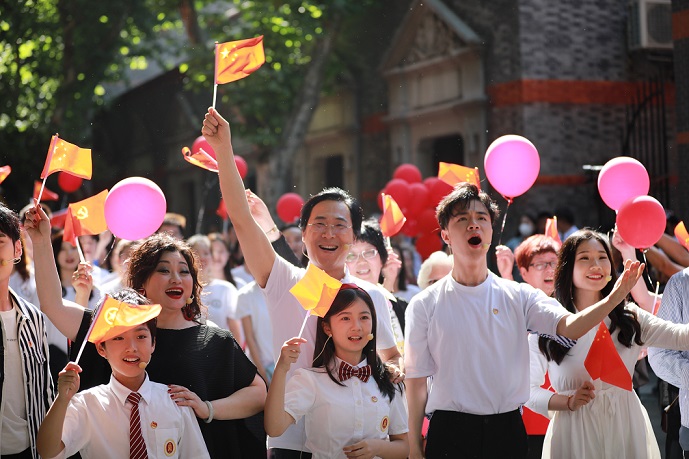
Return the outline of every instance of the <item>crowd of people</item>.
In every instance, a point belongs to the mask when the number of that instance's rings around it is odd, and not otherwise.
[[[569,212],[562,210],[562,243],[544,234],[539,217],[521,216],[519,234],[494,250],[497,274],[488,269],[498,204],[474,185],[460,182],[438,205],[436,213],[445,250],[420,261],[409,245],[385,237],[376,219],[365,219],[357,200],[340,188],[326,188],[305,201],[298,224],[278,228],[262,198],[245,188],[234,161],[229,123],[210,108],[201,131],[217,155],[221,191],[232,223],[231,233],[196,234],[185,240],[185,217],[169,213],[158,232],[141,241],[112,240],[112,235],[80,236],[82,255],[51,225],[48,210],[36,202],[17,213],[0,204],[0,317],[3,339],[0,457],[13,459],[65,457],[358,458],[516,457],[573,458],[658,458],[660,451],[647,414],[634,389],[644,369],[646,347],[655,373],[678,388],[682,423],[674,436],[668,431],[667,454],[689,450],[689,388],[684,369],[689,357],[689,303],[689,253],[669,234],[647,256],[656,277],[668,280],[662,299],[645,282],[646,267],[619,234],[576,228]],[[316,268],[340,283],[323,315],[313,319],[290,291]],[[108,335],[93,338],[93,325],[110,299],[118,301],[134,319]]]

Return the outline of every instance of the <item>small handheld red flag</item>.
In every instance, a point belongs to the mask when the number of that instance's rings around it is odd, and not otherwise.
[[[183,147],[182,152],[184,159],[188,162],[198,167],[214,172],[218,172],[218,167],[217,160],[210,155],[201,148],[198,152],[194,153],[187,147]]]
[[[0,183],[1,183],[8,177],[11,172],[11,167],[8,165],[0,167]]]
[[[632,379],[630,374],[615,347],[608,329],[605,323],[601,322],[599,327],[584,363],[585,367],[592,379],[600,379],[603,381],[629,391],[632,391]]]
[[[562,243],[557,228],[557,218],[555,215],[552,219],[550,218],[547,219],[545,227],[545,235],[549,237],[560,244]]]
[[[45,164],[42,172],[39,178],[44,179],[53,172],[62,171],[81,178],[91,180],[92,171],[91,150],[79,147],[78,146],[67,142],[54,135],[51,140]]]
[[[215,84],[223,84],[235,81],[246,77],[258,69],[265,61],[265,55],[263,45],[263,36],[224,43],[216,43],[215,58]]]
[[[45,186],[43,192],[41,199],[43,201],[56,201],[60,198],[58,194],[50,190]],[[38,198],[42,184],[42,182],[38,181],[34,181],[33,199],[38,199]]]
[[[68,209],[63,238],[64,241],[68,241],[75,245],[75,238],[84,235],[96,235],[102,233],[108,229],[105,217],[105,201],[109,192],[107,189],[98,194],[78,202],[69,204]]]
[[[406,218],[392,196],[383,193],[383,214],[380,223],[381,231],[385,237],[392,237],[400,231],[406,222]]]
[[[438,178],[453,187],[458,183],[467,182],[474,184],[480,190],[481,188],[478,168],[472,168],[450,163],[440,162],[439,165]]]

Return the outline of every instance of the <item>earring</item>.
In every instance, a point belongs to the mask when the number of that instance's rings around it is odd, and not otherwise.
[[[186,303],[187,305],[191,305],[193,302],[194,298],[193,294],[192,296],[186,299]]]
[[[141,289],[136,289],[137,292],[144,297],[147,297],[146,292],[144,288],[139,288]]]

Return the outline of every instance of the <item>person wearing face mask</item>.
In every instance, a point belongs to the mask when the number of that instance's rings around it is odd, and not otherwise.
[[[508,247],[513,251],[527,238],[535,233],[536,225],[535,220],[531,216],[527,214],[523,214],[520,218],[520,223],[518,229],[518,233],[513,237],[508,240],[505,244]]]

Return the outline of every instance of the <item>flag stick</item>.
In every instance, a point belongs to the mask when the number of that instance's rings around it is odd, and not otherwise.
[[[385,236],[384,240],[385,242],[385,246],[388,251],[388,252],[392,249],[391,244],[391,239],[389,236]]]
[[[36,202],[37,204],[40,203],[43,191],[44,191],[45,185],[47,179],[47,175],[43,180]]]
[[[302,334],[305,328],[307,321],[311,314],[309,313],[311,312],[307,312],[306,316],[303,322],[300,330],[298,336],[300,339],[302,336]]]
[[[75,245],[77,249],[80,259],[80,260],[82,263],[86,261],[85,260],[82,249],[81,249],[79,241],[79,236],[76,236],[75,234]]]
[[[507,216],[509,208],[514,199],[510,198],[506,198],[507,200],[507,205],[503,219],[500,232],[499,238],[498,245],[501,245],[502,238],[506,221]]]
[[[214,110],[216,106],[217,92],[218,86],[217,82],[214,86],[213,99],[212,107]]]
[[[658,313],[658,310],[660,306],[659,295],[659,289],[660,285],[659,282],[656,282],[656,288],[654,294],[654,301],[652,313],[655,315]]]
[[[107,300],[108,295],[106,294],[100,304],[95,309],[93,314],[92,321],[87,332],[81,345],[79,351],[75,360],[75,362],[77,365],[86,345],[103,306]]]

